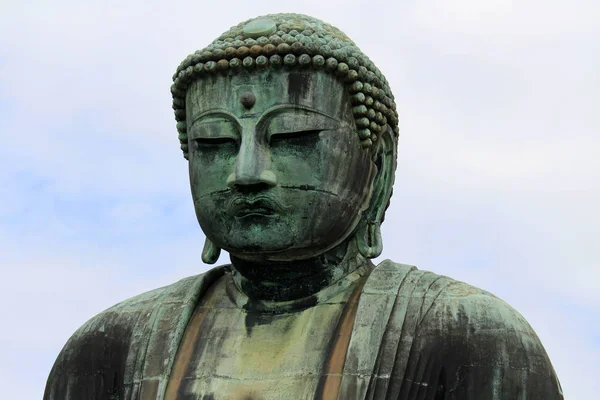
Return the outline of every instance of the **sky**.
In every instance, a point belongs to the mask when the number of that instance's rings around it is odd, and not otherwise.
[[[207,270],[200,258],[204,237],[195,219],[187,175],[187,164],[179,149],[169,90],[174,69],[188,54],[203,47],[233,25],[254,16],[279,12],[299,12],[318,17],[342,29],[378,65],[389,81],[397,103],[400,120],[399,159],[393,198],[383,226],[384,250],[381,260],[387,258],[458,279],[492,292],[521,312],[539,335],[553,363],[568,400],[592,400],[600,391],[600,264],[599,260],[600,220],[600,3],[596,0],[496,0],[306,1],[302,2],[252,1],[31,1],[3,0],[0,6],[0,200],[0,347],[0,383],[5,398],[25,400],[41,398],[50,368],[69,335],[89,318],[125,298]],[[227,253],[218,262],[228,263]]]

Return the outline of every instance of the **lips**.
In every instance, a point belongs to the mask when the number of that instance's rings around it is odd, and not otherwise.
[[[275,214],[275,210],[267,207],[254,205],[248,205],[242,207],[235,211],[234,216],[240,218],[252,216],[269,216]]]
[[[242,218],[252,216],[271,216],[277,213],[279,209],[278,204],[267,197],[261,196],[261,197],[252,199],[242,198],[235,198],[232,200],[227,208],[227,214],[235,217]]]

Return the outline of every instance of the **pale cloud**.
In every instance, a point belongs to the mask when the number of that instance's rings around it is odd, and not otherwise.
[[[586,33],[598,30],[597,22],[600,15],[600,9],[594,0],[581,0],[570,2],[568,6],[563,2],[556,0],[489,0],[485,1],[469,0],[430,0],[417,2],[413,10],[413,18],[429,28],[442,32],[456,32],[481,35],[492,34],[506,34],[523,38],[530,35],[563,35],[567,33]]]
[[[600,6],[594,1],[430,1],[397,3],[375,0],[365,9],[363,1],[306,1],[301,11],[340,26],[381,67],[393,87],[401,119],[399,162],[394,197],[384,225],[385,257],[457,278],[496,293],[524,314],[538,332],[554,363],[568,399],[592,399],[600,390],[597,382],[600,328],[599,267],[597,257],[600,218],[596,205],[600,203],[600,113],[600,45],[597,40]],[[2,6],[0,29],[0,108],[0,134],[2,139],[0,185],[11,194],[0,199],[0,249],[3,280],[0,284],[3,320],[12,328],[0,331],[0,341],[7,350],[0,376],[7,398],[40,399],[49,368],[69,334],[92,315],[125,298],[207,269],[199,260],[204,238],[195,220],[187,179],[187,165],[179,151],[170,104],[169,83],[177,63],[235,23],[258,14],[293,10],[274,1],[240,2],[231,7],[193,2],[40,2],[11,2]],[[228,262],[225,253],[218,263]]]

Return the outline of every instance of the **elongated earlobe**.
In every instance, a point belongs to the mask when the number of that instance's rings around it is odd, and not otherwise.
[[[376,258],[382,253],[383,247],[381,234],[380,223],[363,220],[359,225],[356,236],[356,240],[359,253],[366,258]]]
[[[204,246],[202,253],[202,261],[207,264],[214,264],[218,259],[220,255],[221,249],[218,247],[207,238],[206,238]]]
[[[356,231],[356,241],[359,253],[366,258],[376,258],[382,253],[383,247],[380,226],[384,218],[385,211],[391,196],[394,179],[394,174],[396,166],[396,149],[393,131],[388,125],[387,130],[380,134],[377,144],[377,148],[373,161],[377,167],[377,172],[372,185],[372,193],[369,206],[363,213],[361,222],[360,222]]]

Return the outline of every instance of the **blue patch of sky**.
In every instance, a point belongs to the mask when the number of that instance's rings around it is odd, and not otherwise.
[[[98,110],[80,109],[74,111],[69,120],[55,121],[44,134],[62,146],[68,147],[72,157],[59,161],[64,163],[61,168],[46,168],[48,160],[38,159],[29,162],[26,156],[10,158],[15,162],[0,162],[2,168],[9,178],[4,182],[11,195],[8,206],[0,210],[0,224],[12,237],[24,239],[36,235],[43,238],[46,229],[54,230],[53,240],[77,244],[93,243],[98,249],[104,246],[128,248],[139,247],[161,240],[172,239],[197,232],[199,228],[193,218],[182,218],[177,212],[187,204],[193,217],[193,209],[189,196],[183,197],[169,189],[161,190],[161,183],[157,181],[155,189],[136,193],[135,176],[131,177],[132,186],[125,193],[121,190],[127,182],[115,186],[116,176],[112,175],[122,167],[136,167],[143,173],[152,175],[160,171],[161,166],[149,164],[149,156],[142,151],[135,151],[135,145],[142,141],[124,131],[114,135],[115,124],[111,123],[110,115]],[[149,219],[145,220],[142,212],[140,219],[132,222],[140,229],[126,229],[127,221],[120,224],[118,216],[111,218],[111,212],[123,204],[134,212],[136,207],[148,208]],[[15,104],[3,100],[0,105],[12,110],[16,110]],[[64,183],[64,172],[76,177],[74,182]],[[107,173],[103,174],[103,166],[110,167],[114,161],[120,168],[106,168]],[[49,154],[47,158],[58,158],[62,156]],[[93,176],[86,175],[86,171],[93,171]],[[8,118],[2,125],[10,125]],[[2,153],[11,153],[6,147]],[[121,171],[127,175],[132,171]],[[72,171],[67,168],[81,169]],[[0,117],[0,123],[6,118]]]
[[[571,301],[567,296],[560,296],[553,299],[549,308],[557,310],[564,315],[568,315],[570,324],[574,326],[581,327],[582,336],[581,337],[582,340],[590,341],[593,346],[600,346],[600,311],[597,306],[579,301],[577,302]]]

